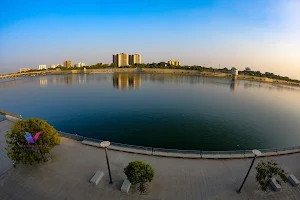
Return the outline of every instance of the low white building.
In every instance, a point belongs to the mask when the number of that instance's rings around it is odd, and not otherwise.
[[[39,70],[42,70],[47,69],[46,65],[39,65]]]
[[[50,68],[55,68],[59,66],[61,64],[54,64],[50,65]]]
[[[232,79],[232,80],[236,80],[238,76],[239,70],[234,67],[231,69]]]
[[[25,72],[31,70],[30,68],[20,68],[20,72]]]
[[[86,64],[81,62],[78,63],[74,66],[78,67],[82,67],[86,66]]]
[[[231,72],[233,76],[237,76],[239,71],[239,70],[234,67],[231,69]]]

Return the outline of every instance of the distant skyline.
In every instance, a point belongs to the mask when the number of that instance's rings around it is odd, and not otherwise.
[[[0,15],[0,74],[17,71],[21,68],[38,68],[39,65],[44,64],[48,66],[70,60],[74,63],[84,62],[88,65],[104,62],[111,63],[113,54],[124,52],[142,54],[144,63],[148,63],[172,60],[180,60],[182,65],[198,65],[217,68],[234,67],[242,70],[249,66],[255,71],[270,72],[284,76],[300,79],[300,0],[294,0],[194,0],[187,1],[179,0],[175,1],[157,0],[145,1],[141,0],[123,1],[118,0],[110,1],[59,1],[55,0],[51,1],[11,1],[5,0],[1,3],[2,11]]]

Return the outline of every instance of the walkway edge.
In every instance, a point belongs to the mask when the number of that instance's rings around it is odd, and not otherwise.
[[[200,150],[199,153],[190,153],[188,150],[187,153],[173,152],[168,152],[160,150],[155,149],[151,151],[147,150],[143,150],[134,148],[111,145],[108,149],[125,152],[131,153],[135,153],[139,154],[156,156],[167,157],[179,158],[200,159],[232,159],[251,158],[255,156],[251,153],[235,153],[221,154],[215,153],[217,154],[212,154],[202,153]],[[262,155],[259,157],[266,157],[283,155],[296,153],[300,153],[300,147],[299,149],[287,150],[279,151],[275,152],[262,152]],[[95,142],[87,140],[83,140],[81,143],[82,144],[100,148],[102,148],[99,142]]]

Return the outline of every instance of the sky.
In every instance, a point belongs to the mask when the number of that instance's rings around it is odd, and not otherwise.
[[[0,74],[17,71],[21,68],[37,68],[41,64],[62,64],[64,60],[71,60],[75,63],[84,62],[89,65],[101,62],[112,63],[112,54],[119,53],[142,54],[144,63],[148,63],[172,60],[180,60],[182,65],[198,65],[217,68],[228,68],[235,67],[242,70],[249,66],[255,71],[270,72],[284,76],[300,79],[300,0],[175,0],[171,1],[163,0],[134,0],[126,1],[122,0],[72,1],[66,0],[62,1],[2,0],[0,16]]]

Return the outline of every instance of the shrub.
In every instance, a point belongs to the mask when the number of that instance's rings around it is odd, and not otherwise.
[[[32,164],[35,162],[39,162],[43,160],[46,153],[49,153],[52,148],[60,143],[60,136],[56,130],[44,120],[36,118],[30,118],[32,119],[19,120],[14,123],[11,128],[6,134],[6,142],[8,146],[6,147],[7,155],[17,164],[21,163],[28,164],[26,163]],[[29,132],[33,137],[37,132],[41,132],[38,138],[35,143],[29,144],[24,136],[25,132]]]
[[[270,181],[272,177],[276,177],[280,176],[281,178],[284,182],[288,182],[288,179],[286,174],[283,169],[281,169],[274,161],[270,161],[264,162],[266,161],[262,161],[257,165],[256,169],[257,173],[256,175],[256,179],[260,186],[261,186],[262,190],[266,190],[267,186]]]
[[[145,192],[146,189],[145,184],[152,181],[154,176],[154,170],[150,165],[145,163],[141,161],[133,161],[135,162],[130,162],[126,168],[124,168],[124,172],[126,175],[129,181],[134,185],[139,184],[138,190],[142,191],[140,192]]]

